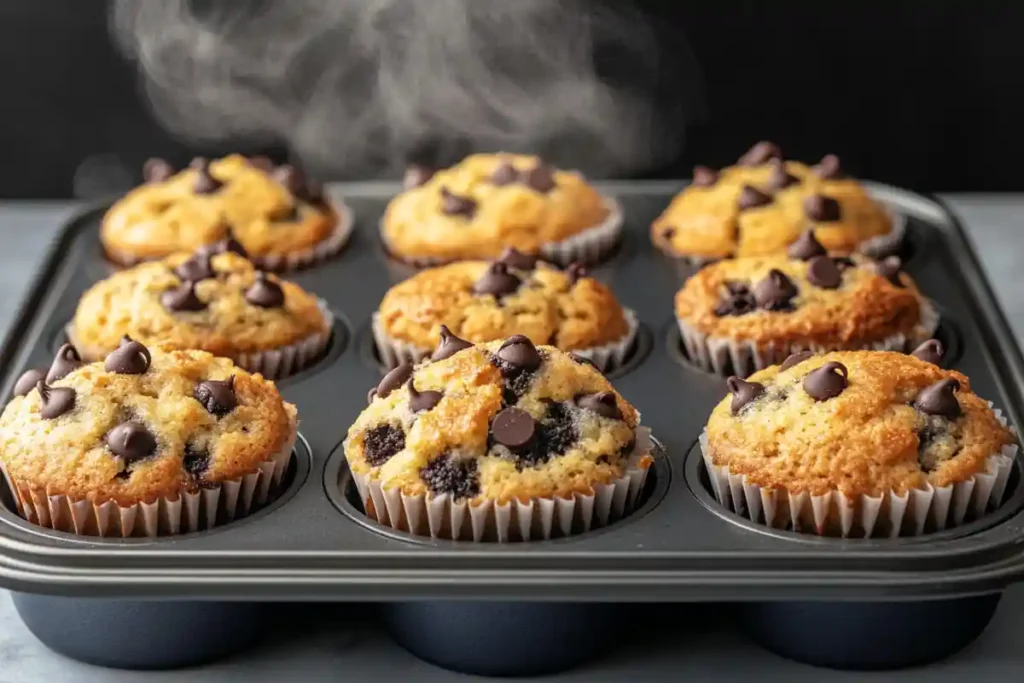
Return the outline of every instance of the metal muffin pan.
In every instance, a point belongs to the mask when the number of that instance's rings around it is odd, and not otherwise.
[[[393,184],[354,184],[332,187],[356,211],[356,231],[344,252],[320,266],[286,275],[327,301],[338,318],[331,350],[321,362],[279,384],[286,399],[298,405],[309,475],[300,472],[281,499],[253,516],[209,532],[156,540],[89,539],[43,531],[18,518],[7,499],[0,504],[0,584],[20,592],[15,603],[32,630],[51,647],[79,658],[138,667],[181,665],[214,656],[202,646],[243,604],[287,600],[387,602],[385,615],[399,641],[418,655],[452,668],[496,674],[560,669],[587,656],[615,624],[618,602],[742,601],[743,622],[755,639],[789,656],[836,666],[891,667],[941,657],[961,647],[984,628],[1002,589],[1023,576],[1024,487],[1013,486],[1001,511],[956,530],[919,538],[846,541],[764,530],[714,506],[692,448],[711,409],[726,393],[724,380],[687,364],[673,336],[673,296],[692,269],[668,259],[649,242],[648,227],[682,185],[677,182],[599,183],[600,190],[619,198],[627,212],[624,240],[614,255],[592,273],[611,285],[623,304],[635,310],[645,327],[633,361],[612,376],[617,389],[640,410],[665,451],[641,511],[607,528],[576,537],[520,544],[474,544],[405,537],[359,517],[358,501],[338,488],[346,472],[339,445],[381,374],[367,332],[371,315],[387,288],[414,270],[387,257],[375,232],[385,203],[400,188]],[[944,208],[928,198],[873,184],[875,194],[909,218],[908,271],[946,315],[942,333],[956,350],[954,366],[971,377],[974,390],[993,401],[1018,425],[1024,412],[1024,363],[960,227]],[[110,272],[97,238],[102,205],[70,221],[50,253],[0,352],[5,396],[24,368],[47,365],[82,292]],[[98,633],[122,634],[132,618],[144,618],[150,629],[123,651],[89,654]],[[878,639],[879,628],[898,624],[903,638]],[[182,639],[183,622],[195,648],[165,645]],[[192,610],[202,608],[210,618],[196,618]],[[949,623],[948,638],[935,633]]]

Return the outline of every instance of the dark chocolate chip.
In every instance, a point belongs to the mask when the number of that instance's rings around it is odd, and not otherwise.
[[[436,174],[436,169],[421,165],[409,165],[404,174],[403,183],[405,189],[413,189],[424,185]]]
[[[914,357],[937,366],[940,365],[944,354],[944,348],[940,341],[936,339],[930,339],[921,344],[911,353]]]
[[[900,258],[896,256],[890,256],[881,261],[874,263],[875,272],[879,275],[886,278],[889,282],[898,287],[904,287],[900,274],[902,269],[902,262]]]
[[[233,252],[247,259],[248,255],[242,244],[237,240],[232,230],[228,229],[227,233],[227,237],[216,242],[205,245],[198,250],[196,254],[200,254],[212,256],[218,254],[228,252]]]
[[[549,192],[556,187],[556,183],[553,170],[545,164],[541,163],[530,169],[523,174],[523,182],[532,189],[543,194]]]
[[[498,298],[515,293],[519,288],[522,282],[520,278],[509,271],[507,266],[501,262],[493,262],[483,274],[473,285],[472,290],[475,295],[491,295]]]
[[[378,397],[385,398],[396,389],[403,385],[411,376],[413,371],[413,366],[406,362],[404,362],[388,372],[381,380],[376,388],[376,393]]]
[[[76,348],[71,343],[65,343],[58,350],[45,378],[47,384],[51,384],[65,377],[83,364],[81,357]]]
[[[116,455],[120,457],[127,463],[142,459],[152,454],[156,449],[156,439],[143,425],[133,421],[128,421],[118,425],[108,432],[106,439],[107,447]]]
[[[815,238],[813,229],[808,229],[801,234],[794,242],[788,246],[787,253],[790,258],[806,261],[818,256],[826,256],[827,252],[823,245]]]
[[[414,413],[428,411],[435,407],[443,398],[443,393],[431,390],[418,391],[415,387],[414,378],[410,377],[407,382],[409,394],[409,408]]]
[[[188,281],[184,281],[179,287],[167,290],[161,294],[160,299],[162,305],[167,309],[173,312],[189,311],[192,312],[203,310],[208,305],[198,298],[195,291],[195,283]]]
[[[583,409],[592,411],[605,418],[617,420],[622,420],[622,414],[617,404],[617,400],[615,394],[609,391],[595,393],[576,396],[575,401],[578,406]]]
[[[760,141],[753,146],[737,161],[738,165],[747,166],[754,166],[763,164],[772,159],[781,158],[782,154],[778,146],[771,142],[767,141]]]
[[[771,162],[772,170],[767,182],[766,187],[773,192],[781,190],[799,182],[798,178],[787,171],[785,164],[781,159],[773,159]]]
[[[706,166],[698,165],[693,168],[693,174],[692,185],[696,187],[700,187],[704,188],[714,186],[717,182],[719,178],[718,172]]]
[[[792,281],[781,271],[777,269],[772,269],[766,278],[757,283],[753,290],[754,297],[759,307],[766,310],[773,311],[789,310],[792,306],[792,299],[797,296],[798,290]]]
[[[843,174],[838,156],[832,154],[828,154],[823,157],[819,164],[813,167],[812,171],[819,177],[823,179],[839,179],[843,178]]]
[[[530,339],[523,335],[512,335],[500,347],[496,355],[501,360],[520,371],[527,372],[533,371],[540,367],[542,359],[540,354]]]
[[[263,308],[277,308],[283,306],[285,299],[284,291],[279,284],[269,279],[266,273],[262,271],[257,271],[255,281],[246,291],[244,296],[247,302],[255,306]]]
[[[519,173],[511,163],[504,161],[497,166],[490,176],[490,182],[495,185],[500,187],[510,185],[519,181]]]
[[[765,392],[765,388],[762,384],[755,382],[748,382],[736,376],[730,376],[727,380],[727,386],[732,394],[732,398],[730,406],[730,411],[733,416],[738,415],[744,408],[752,403],[756,400]]]
[[[842,363],[831,361],[808,373],[804,379],[802,385],[804,390],[809,396],[817,401],[825,401],[840,395],[848,385],[848,370]]]
[[[441,201],[441,210],[444,214],[452,216],[460,216],[468,219],[473,217],[477,207],[476,203],[472,198],[460,196],[452,193],[445,187],[440,187]]]
[[[588,277],[588,271],[585,265],[579,262],[572,262],[566,270],[566,274],[569,280],[571,286],[575,285],[579,280]]]
[[[383,424],[369,430],[364,436],[364,456],[368,464],[375,468],[382,465],[399,452],[405,448],[405,434],[401,429],[389,424]]]
[[[738,199],[738,207],[741,211],[760,207],[768,205],[772,203],[772,197],[754,187],[746,184],[742,189]]]
[[[807,273],[807,278],[810,283],[815,286],[824,289],[836,289],[842,284],[842,273],[831,258],[827,256],[818,256],[811,259],[808,264]]]
[[[959,417],[963,412],[955,394],[960,390],[960,382],[954,378],[946,378],[922,390],[914,401],[913,406],[925,414],[953,419]]]
[[[808,218],[817,222],[832,222],[840,220],[841,216],[841,208],[839,202],[834,198],[818,194],[808,196],[804,199],[803,206],[804,211]]]
[[[525,271],[533,270],[536,266],[537,261],[537,257],[533,255],[523,253],[512,247],[504,249],[497,261],[507,266],[508,268]]]
[[[274,162],[268,157],[263,154],[247,158],[247,163],[251,166],[265,173],[269,173],[272,172],[275,166]]]
[[[197,168],[197,174],[193,189],[196,194],[211,194],[219,190],[224,184],[213,176],[210,171],[208,162]]]
[[[791,354],[784,360],[780,366],[780,372],[787,370],[816,355],[811,351],[804,350],[806,351],[799,351]]]
[[[471,459],[456,459],[449,453],[444,453],[430,462],[420,470],[420,476],[430,492],[439,495],[447,494],[456,500],[475,497],[480,492],[477,460]]]
[[[177,276],[182,280],[197,282],[207,279],[216,277],[216,273],[212,266],[212,254],[204,250],[196,253],[187,260],[181,263],[174,271]]]
[[[156,183],[165,181],[170,178],[175,174],[175,170],[166,160],[159,158],[150,158],[145,163],[143,167],[143,177],[146,182],[151,183]]]
[[[438,346],[431,357],[431,361],[438,361],[446,359],[465,349],[475,346],[470,342],[460,338],[453,334],[446,325],[440,325],[440,341]]]
[[[74,389],[67,387],[53,387],[47,384],[44,380],[40,380],[36,386],[42,400],[40,415],[43,419],[54,419],[72,410],[76,401],[76,393]]]
[[[513,450],[520,449],[530,444],[533,440],[537,431],[537,423],[529,413],[518,408],[510,407],[504,409],[495,416],[491,425],[492,436],[496,442]]]
[[[729,295],[718,304],[714,310],[715,315],[720,317],[745,315],[754,311],[757,309],[757,302],[753,294],[746,289],[738,291],[730,291]]]
[[[742,295],[750,293],[750,288],[747,283],[740,281],[729,280],[724,282],[724,286],[731,295]]]
[[[319,187],[309,179],[301,169],[293,165],[285,164],[274,169],[272,175],[275,181],[283,187],[296,198],[312,202],[317,201],[321,198],[321,192]]]
[[[201,479],[203,475],[208,470],[210,462],[210,457],[208,452],[197,450],[192,444],[186,444],[183,457],[182,464],[183,469],[194,479]]]
[[[45,379],[45,373],[39,369],[29,369],[21,375],[15,384],[13,391],[13,395],[18,397],[27,395],[33,389],[37,386],[40,381]]]
[[[145,373],[151,365],[151,355],[149,349],[141,343],[132,339],[126,334],[118,347],[106,357],[104,366],[106,371],[119,374],[137,375]]]
[[[221,417],[231,412],[237,405],[237,398],[234,386],[234,375],[225,380],[205,380],[198,383],[193,392],[193,396],[210,414]]]

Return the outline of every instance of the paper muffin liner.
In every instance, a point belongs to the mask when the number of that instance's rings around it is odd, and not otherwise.
[[[700,435],[699,444],[715,497],[723,507],[756,523],[770,527],[826,536],[877,538],[920,535],[932,530],[939,531],[961,525],[969,518],[977,519],[1002,505],[1007,485],[1018,451],[1017,444],[1004,447],[987,458],[984,469],[966,481],[942,487],[928,486],[924,489],[910,491],[901,495],[894,491],[875,497],[868,496],[848,497],[838,490],[821,495],[791,494],[784,489],[768,489],[749,482],[744,474],[732,474],[727,466],[715,466],[708,451],[706,430]],[[995,410],[996,417],[1006,426],[1006,421],[999,410]]]
[[[628,328],[626,333],[620,340],[600,346],[583,349],[575,349],[571,352],[592,361],[603,374],[616,369],[624,363],[633,348],[639,328],[639,322],[635,313],[630,309],[623,309]],[[433,353],[434,349],[426,350],[413,344],[392,338],[388,335],[381,322],[379,314],[374,313],[371,320],[371,329],[378,355],[384,366],[390,370],[404,362],[408,362],[414,365],[427,358]]]
[[[872,343],[860,346],[825,345],[796,341],[774,341],[763,343],[751,340],[733,340],[709,336],[698,330],[683,319],[676,318],[682,341],[690,361],[703,369],[723,376],[733,374],[744,378],[758,370],[780,363],[793,353],[801,351],[811,351],[817,354],[831,351],[864,349],[873,350],[905,351],[932,337],[937,329],[940,321],[938,310],[931,301],[921,298],[920,321],[909,334],[898,333]]]
[[[339,201],[330,202],[338,221],[325,239],[309,248],[291,253],[262,256],[250,256],[250,260],[260,269],[278,272],[297,270],[321,263],[339,252],[347,243],[351,236],[354,223],[353,212],[347,204]],[[129,251],[119,250],[104,244],[104,252],[109,260],[122,267],[131,267],[147,261],[160,260],[165,256],[147,258]]]
[[[579,262],[585,265],[594,265],[605,259],[618,245],[621,236],[624,214],[620,204],[615,198],[604,196],[603,200],[609,213],[603,222],[560,241],[542,245],[538,255],[541,259],[564,267],[574,262]],[[437,257],[408,257],[399,254],[387,241],[382,218],[379,230],[382,242],[386,251],[391,258],[417,268],[431,267],[465,259],[449,259]]]
[[[448,495],[407,495],[396,489],[384,489],[379,482],[364,474],[352,474],[367,515],[380,523],[398,531],[439,539],[480,542],[521,542],[575,535],[607,525],[632,513],[636,509],[653,459],[650,431],[639,426],[636,431],[636,445],[628,461],[625,473],[613,482],[594,486],[591,493],[578,493],[568,498],[535,498],[501,503],[491,500],[476,504],[454,500]]]
[[[291,461],[297,436],[297,420],[293,415],[290,434],[281,449],[259,465],[257,470],[240,478],[206,486],[195,492],[181,491],[175,496],[123,507],[111,500],[98,505],[86,500],[77,501],[63,495],[47,495],[45,490],[32,488],[29,484],[13,479],[1,463],[0,468],[16,502],[18,513],[29,522],[42,527],[83,536],[95,536],[117,538],[170,536],[210,529],[242,518],[269,502],[280,493],[282,481]]]

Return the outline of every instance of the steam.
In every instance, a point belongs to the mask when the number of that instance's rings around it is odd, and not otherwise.
[[[686,100],[697,100],[694,74],[683,74],[672,100],[655,108],[652,94],[659,71],[649,27],[620,0],[602,4],[589,0],[240,0],[200,3],[186,0],[116,0],[112,16],[113,34],[125,53],[137,62],[155,115],[171,132],[200,143],[243,137],[283,143],[309,168],[336,177],[394,176],[409,160],[449,164],[470,151],[521,151],[541,154],[554,163],[604,177],[662,163],[681,147]],[[597,71],[598,60],[618,73],[618,80]]]

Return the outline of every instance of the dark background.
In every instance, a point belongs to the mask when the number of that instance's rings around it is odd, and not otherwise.
[[[856,174],[923,191],[999,191],[1024,189],[1024,98],[1021,94],[1024,69],[1024,2],[984,0],[972,2],[894,0],[867,2],[638,0],[634,3],[656,21],[661,59],[676,60],[681,29],[702,70],[707,114],[689,127],[687,148],[673,164],[641,173],[648,177],[687,176],[693,164],[725,165],[757,139],[778,141],[789,157],[811,160],[835,151]],[[127,182],[148,156],[160,155],[184,164],[195,152],[215,153],[233,148],[228,140],[221,149],[192,149],[158,128],[139,95],[135,70],[113,49],[106,26],[106,3],[96,0],[0,0],[0,91],[4,97],[0,112],[0,197],[55,198],[100,191],[105,183]],[[75,173],[87,158],[97,171]],[[674,86],[663,78],[662,94]]]

